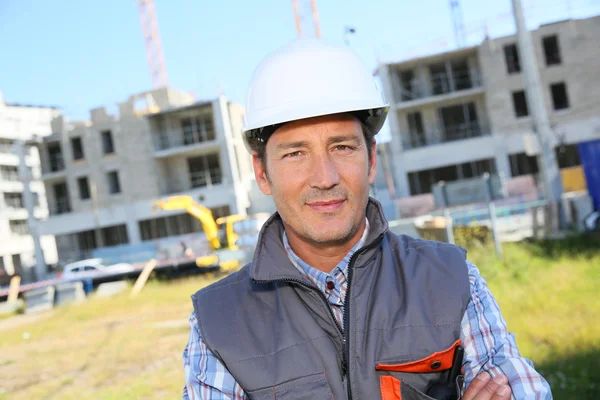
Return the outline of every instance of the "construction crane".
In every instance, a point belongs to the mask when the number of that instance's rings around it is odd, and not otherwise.
[[[453,25],[457,48],[463,48],[466,44],[466,34],[464,25],[464,21],[461,3],[460,0],[450,0],[450,5],[452,17]]]
[[[303,37],[302,23],[304,19],[304,13],[308,7],[308,2],[310,1],[310,6],[312,13],[312,18],[314,23],[315,29],[315,33],[317,38],[321,38],[321,33],[320,28],[319,17],[316,2],[316,0],[296,0],[292,0],[292,4],[294,12],[296,26],[298,37]]]
[[[167,74],[165,66],[164,59],[155,10],[154,4],[154,0],[138,0],[138,9],[143,32],[146,49],[147,60],[149,67],[153,86],[155,89],[168,86]]]

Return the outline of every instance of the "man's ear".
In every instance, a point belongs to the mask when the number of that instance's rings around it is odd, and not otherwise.
[[[261,191],[266,195],[270,195],[272,194],[269,180],[267,174],[266,168],[264,164],[263,160],[259,159],[254,152],[252,155],[252,161],[254,169],[255,178],[258,185]]]
[[[374,184],[376,176],[377,162],[377,145],[375,140],[373,140],[371,151],[371,157],[369,165],[368,180],[370,185]]]

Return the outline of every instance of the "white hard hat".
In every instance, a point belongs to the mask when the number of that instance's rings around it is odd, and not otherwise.
[[[274,52],[263,59],[254,72],[248,92],[243,132],[244,143],[249,151],[254,151],[262,143],[266,143],[270,135],[283,123],[307,118],[340,113],[353,113],[374,134],[378,133],[384,122],[389,108],[375,82],[371,73],[354,52],[346,46],[333,45],[318,39],[298,39]]]

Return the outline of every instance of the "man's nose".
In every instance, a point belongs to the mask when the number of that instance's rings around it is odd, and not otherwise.
[[[310,187],[321,189],[323,190],[332,188],[340,183],[340,176],[337,170],[337,167],[327,155],[321,155],[313,158],[313,162],[311,166],[311,175],[309,183]]]

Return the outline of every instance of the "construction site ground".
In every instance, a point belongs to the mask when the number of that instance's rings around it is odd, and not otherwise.
[[[91,297],[83,304],[58,308],[43,314],[13,316],[0,321],[0,399],[167,399],[180,398],[184,380],[182,361],[182,352],[188,338],[188,317],[192,309],[189,295],[218,278],[214,274],[166,282],[150,281],[138,297],[131,299],[126,292],[110,298]],[[496,297],[523,354],[531,359],[552,385],[555,399],[600,399],[600,302],[596,299],[600,282],[600,241],[598,237],[582,236],[553,242],[530,242],[508,243],[504,245],[505,261],[495,260],[493,248],[471,248],[468,257],[478,265]]]

